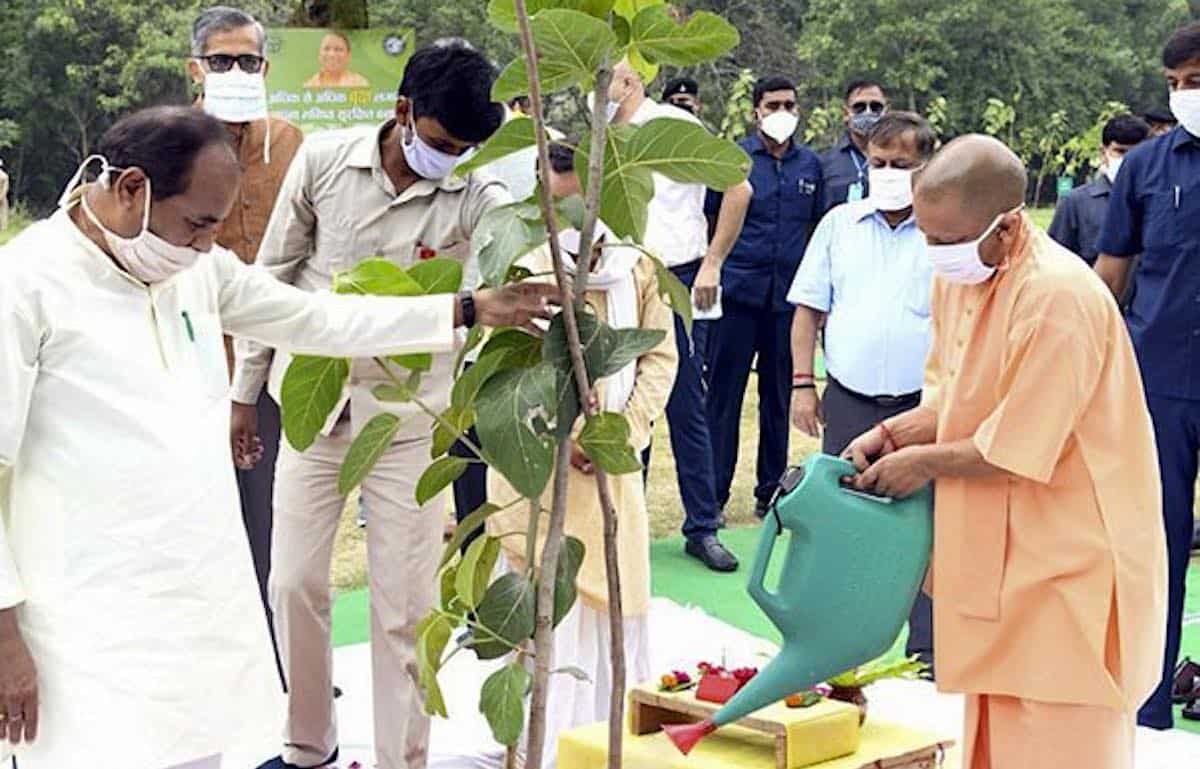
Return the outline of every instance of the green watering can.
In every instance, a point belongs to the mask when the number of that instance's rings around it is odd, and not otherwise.
[[[753,712],[880,657],[892,646],[909,614],[926,572],[932,545],[932,490],[928,487],[903,500],[875,496],[844,487],[841,479],[857,474],[852,463],[827,455],[814,455],[802,467],[794,468],[783,477],[769,516],[765,519],[748,589],[751,596],[782,634],[783,644],[779,654],[710,719],[700,723],[663,727],[673,741],[686,755],[702,737]],[[791,535],[776,593],[765,586],[767,568],[777,540],[786,528]]]

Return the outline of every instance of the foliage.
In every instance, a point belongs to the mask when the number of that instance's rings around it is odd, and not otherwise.
[[[576,376],[584,376],[590,388],[663,342],[663,331],[611,327],[582,304],[565,307],[541,339],[514,328],[493,330],[473,365],[456,378],[448,407],[436,416],[420,397],[421,377],[433,366],[430,354],[375,359],[392,383],[373,390],[378,401],[415,404],[434,418],[431,464],[417,483],[416,498],[421,505],[446,488],[473,461],[483,461],[507,480],[530,510],[527,528],[500,536],[525,536],[529,557],[521,570],[494,576],[501,538],[485,534],[460,555],[461,535],[453,538],[442,559],[440,603],[420,625],[417,648],[419,677],[428,712],[447,715],[437,678],[448,657],[467,649],[483,660],[518,655],[484,683],[479,704],[499,742],[512,746],[521,735],[531,677],[525,666],[535,634],[543,574],[532,553],[542,512],[541,499],[564,456],[558,446],[574,439],[598,469],[609,474],[637,473],[642,465],[630,442],[630,427],[623,413],[585,411]],[[565,93],[575,102],[597,83],[597,74],[625,55],[648,67],[691,65],[721,55],[739,43],[738,31],[718,16],[702,12],[683,19],[653,0],[530,0],[530,27],[543,91]],[[740,148],[684,120],[658,119],[641,126],[603,127],[603,176],[597,201],[600,216],[615,234],[639,249],[656,173],[678,181],[724,189],[747,178],[750,160]],[[484,282],[497,287],[523,277],[517,260],[548,241],[548,225],[582,224],[584,204],[577,200],[560,201],[549,224],[538,201],[529,199],[488,211],[471,237]],[[284,379],[282,420],[287,438],[298,451],[309,447],[339,402],[350,372],[346,360],[296,355]],[[462,266],[441,258],[406,268],[382,259],[369,259],[333,278],[338,293],[407,296],[456,291],[462,280]],[[387,412],[373,418],[351,444],[338,483],[343,494],[361,482],[393,440],[401,419]],[[552,626],[563,619],[577,600],[575,581],[585,555],[583,542],[567,537],[546,589]],[[529,147],[537,141],[535,122],[518,118],[496,133],[472,159],[469,171]],[[530,91],[523,58],[515,58],[497,79],[492,95],[503,100]],[[690,319],[690,297],[673,276],[659,266],[660,289],[669,304]],[[491,0],[487,14],[499,30],[514,30],[517,18],[513,0]],[[480,439],[472,460],[447,455],[450,445],[474,426]],[[586,139],[576,147],[576,166],[586,186],[592,146]],[[464,535],[500,510],[487,504],[459,526]],[[470,637],[450,650],[449,639],[456,628],[469,627]],[[557,496],[552,515],[565,513]]]
[[[882,680],[893,678],[913,678],[930,667],[915,655],[906,659],[892,661],[878,660],[852,670],[830,679],[827,683],[832,686],[843,688],[861,688]]]

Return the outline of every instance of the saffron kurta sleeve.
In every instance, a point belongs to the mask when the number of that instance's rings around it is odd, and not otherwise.
[[[1046,302],[1032,317],[1020,319],[1012,329],[998,386],[1004,394],[998,405],[980,426],[974,437],[974,443],[988,463],[1039,483],[1049,482],[1083,411],[1088,404],[1104,362],[1103,350],[1092,332],[1093,326],[1074,302]],[[1029,424],[1032,413],[1039,414],[1036,426]]]

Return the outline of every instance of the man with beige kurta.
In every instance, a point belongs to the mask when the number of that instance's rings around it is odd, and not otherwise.
[[[1135,713],[1160,675],[1166,576],[1154,439],[1130,339],[1112,296],[1079,258],[1056,245],[1022,213],[1027,178],[1023,164],[1006,146],[989,137],[967,136],[943,148],[915,182],[915,212],[936,274],[931,300],[933,337],[921,405],[860,436],[846,451],[861,472],[853,481],[859,489],[902,498],[931,481],[936,482],[935,541],[932,569],[939,688],[966,694],[964,769],[1132,769]]]
[[[390,381],[370,358],[352,360],[346,388],[317,441],[302,454],[283,441],[276,467],[270,596],[290,700],[282,756],[267,769],[329,766],[337,760],[337,735],[333,705],[329,572],[335,534],[345,502],[337,484],[340,468],[355,435],[375,416],[387,410],[402,418],[399,431],[361,487],[373,516],[367,532],[376,751],[379,769],[423,769],[427,759],[429,724],[408,668],[415,664],[415,629],[435,599],[435,577],[443,528],[442,498],[418,506],[414,487],[429,463],[432,422],[414,403],[378,403],[372,388]],[[467,287],[475,285],[469,242],[483,214],[510,199],[502,185],[472,174],[461,178],[451,175],[455,164],[500,126],[503,107],[489,100],[495,70],[479,52],[462,45],[441,45],[416,51],[406,68],[394,119],[380,127],[317,134],[304,143],[286,178],[257,263],[280,280],[311,292],[329,291],[333,275],[371,257],[383,257],[403,267],[436,256],[464,261]],[[276,399],[291,355],[239,340],[232,396],[237,403],[253,404],[265,380]],[[421,381],[418,398],[439,413],[449,404],[454,354],[436,354]]]
[[[557,735],[566,729],[608,719],[612,676],[609,661],[610,640],[603,521],[593,467],[585,452],[575,444],[568,473],[565,533],[582,541],[586,553],[576,580],[579,600],[555,631],[552,665],[574,665],[586,673],[587,681],[564,675],[552,676],[548,697],[548,752],[542,766],[555,767]],[[614,328],[638,328],[665,331],[662,341],[620,371],[598,383],[596,396],[604,411],[622,413],[630,426],[630,445],[638,455],[649,445],[654,420],[663,414],[675,379],[678,360],[673,314],[659,294],[655,263],[635,247],[621,247],[603,224],[598,222],[597,240],[607,246],[595,249],[585,301],[597,318]],[[641,474],[608,475],[608,482],[616,514],[627,681],[644,681],[651,676],[649,652],[650,548],[649,523]],[[581,194],[570,147],[557,143],[550,146],[550,190],[557,198]],[[492,535],[527,529],[528,517],[523,506],[490,517],[487,527]],[[505,537],[501,541],[507,565],[518,570],[526,568],[526,544],[523,537]],[[503,506],[520,496],[499,473],[489,473],[489,499]],[[579,231],[569,230],[558,237],[571,274],[579,251]],[[553,268],[547,246],[521,261],[535,274],[544,274]],[[546,510],[552,505],[552,483],[548,485],[541,504]],[[539,527],[538,554],[545,541],[545,527]]]

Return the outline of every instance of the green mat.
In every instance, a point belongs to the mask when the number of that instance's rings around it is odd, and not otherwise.
[[[752,634],[779,643],[779,634],[748,596],[745,587],[750,563],[757,545],[759,533],[758,528],[741,528],[722,532],[722,542],[742,561],[743,569],[729,576],[714,573],[684,554],[682,538],[670,538],[656,541],[651,544],[652,574],[652,591],[655,596],[668,598],[681,605],[698,607],[710,615]],[[369,606],[366,589],[341,595],[335,603],[333,611],[333,639],[336,646],[368,642],[369,638]],[[1194,559],[1190,569],[1182,654],[1200,660],[1200,559]],[[1178,727],[1200,734],[1200,723],[1176,718]],[[904,638],[903,632],[890,654],[897,655],[903,652]],[[769,572],[777,572],[776,563]]]

